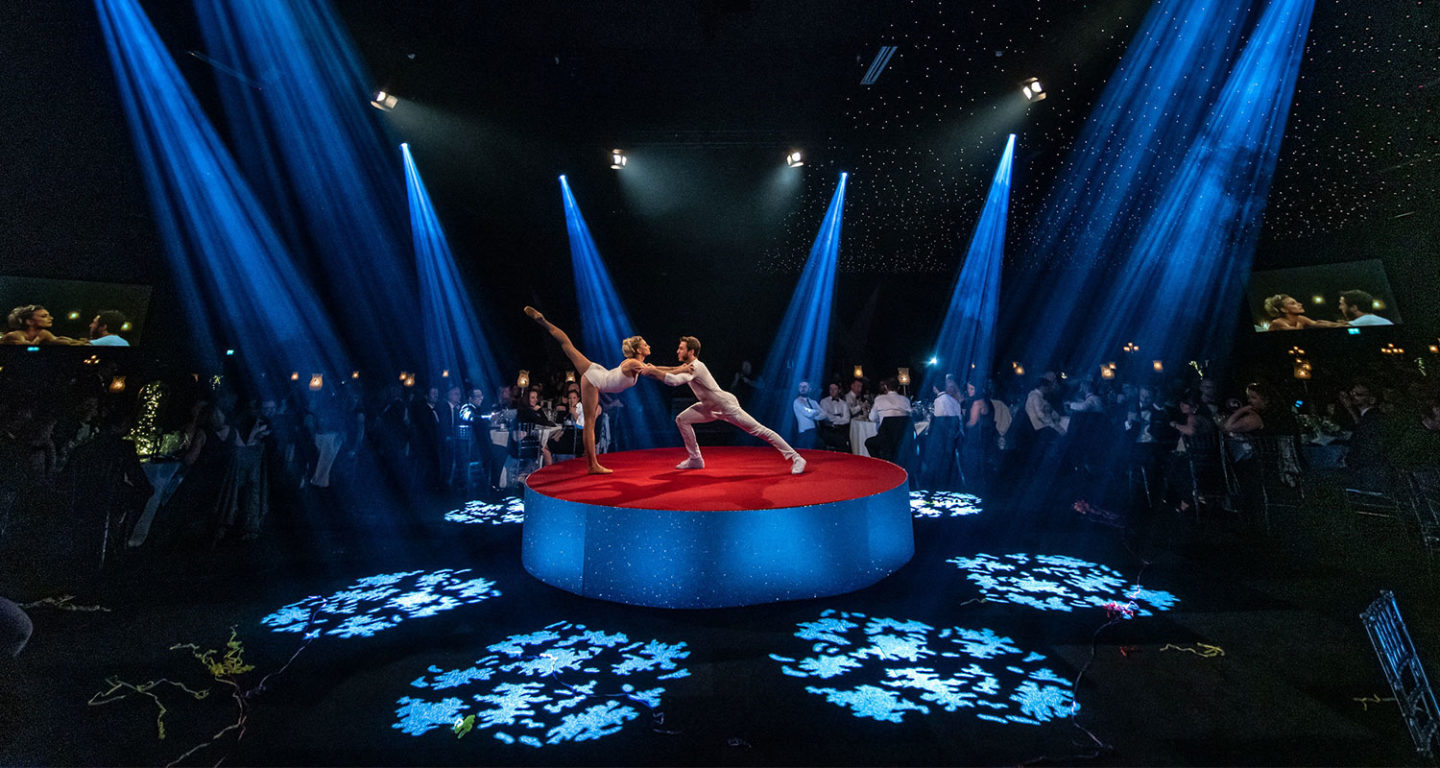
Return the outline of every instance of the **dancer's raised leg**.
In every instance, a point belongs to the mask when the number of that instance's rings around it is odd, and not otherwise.
[[[595,432],[601,411],[599,404],[599,391],[590,381],[581,376],[581,384],[582,412],[584,417],[583,438],[583,443],[589,466],[589,474],[608,474],[613,472],[599,463],[595,445],[596,441]]]
[[[575,347],[566,333],[545,318],[542,313],[530,306],[526,306],[523,311],[534,321],[546,329],[548,333],[560,343],[562,350],[575,367],[578,374],[583,376],[593,363],[581,353]]]

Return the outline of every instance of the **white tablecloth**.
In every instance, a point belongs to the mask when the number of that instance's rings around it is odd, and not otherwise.
[[[868,420],[851,420],[850,425],[850,443],[853,455],[870,456],[864,445],[865,440],[876,435],[878,430],[878,425]]]

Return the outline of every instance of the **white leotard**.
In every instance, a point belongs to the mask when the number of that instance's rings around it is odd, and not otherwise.
[[[608,370],[597,363],[593,363],[584,373],[585,378],[601,392],[608,393],[616,393],[634,386],[638,380],[638,376],[629,376],[624,373],[621,366]]]

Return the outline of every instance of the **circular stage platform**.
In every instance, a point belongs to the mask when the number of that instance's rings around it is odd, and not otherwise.
[[[907,563],[914,551],[906,472],[901,467],[876,459],[826,451],[802,451],[809,464],[804,475],[790,475],[790,463],[769,447],[706,447],[704,469],[678,470],[673,467],[686,457],[683,449],[669,448],[606,454],[603,461],[615,474],[591,477],[582,458],[537,470],[526,481],[522,558],[525,569],[545,583],[584,596],[637,605],[672,608],[717,608],[835,595],[869,586]]]

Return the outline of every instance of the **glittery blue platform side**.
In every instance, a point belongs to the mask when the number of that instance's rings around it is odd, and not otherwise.
[[[914,550],[908,488],[904,484],[871,496],[818,505],[777,509],[699,512],[608,507],[571,502],[526,490],[522,558],[526,570],[545,583],[580,595],[634,605],[671,608],[708,608],[740,606],[841,594],[871,585],[908,562]]]

